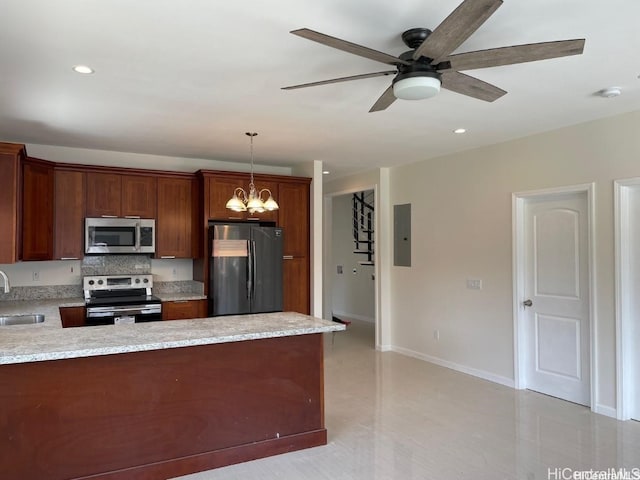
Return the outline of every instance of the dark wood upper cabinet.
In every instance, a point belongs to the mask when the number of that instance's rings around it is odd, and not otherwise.
[[[88,172],[86,182],[87,182],[86,201],[86,215],[90,217],[113,216],[118,217],[122,216],[122,211],[121,207],[122,199],[122,187],[121,174]]]
[[[28,261],[35,260],[53,260],[53,231],[54,211],[53,207],[54,187],[54,163],[28,158],[23,162],[23,200],[22,223],[22,260]]]
[[[310,282],[309,261],[309,257],[288,257],[287,255],[283,261],[283,311],[292,311],[308,315],[310,314]]]
[[[81,171],[65,170],[56,169],[54,176],[55,183],[54,206],[55,210],[54,217],[54,259],[81,259],[84,255],[84,228],[86,185],[86,173]]]
[[[19,248],[21,233],[21,217],[20,213],[21,199],[21,165],[25,155],[24,145],[0,143],[0,185],[0,225],[2,225],[3,233],[0,237],[0,264],[8,264],[16,262],[19,258]]]
[[[309,235],[310,229],[309,206],[309,193],[310,191],[308,183],[280,183],[278,187],[278,202],[280,206],[278,223],[284,230],[284,255],[300,257],[308,256],[309,252]]]
[[[156,178],[151,176],[131,175],[123,175],[121,179],[122,181],[122,197],[121,212],[122,216],[136,216],[142,218],[156,218],[157,189],[156,182]]]
[[[195,182],[192,178],[182,178],[160,177],[157,181],[157,191],[156,258],[166,257],[190,258],[194,255],[193,246],[195,239],[194,233],[193,202],[193,190]]]

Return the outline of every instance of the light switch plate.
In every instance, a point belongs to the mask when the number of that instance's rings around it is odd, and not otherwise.
[[[466,283],[467,287],[467,289],[480,290],[482,289],[482,280],[480,279],[467,279]]]

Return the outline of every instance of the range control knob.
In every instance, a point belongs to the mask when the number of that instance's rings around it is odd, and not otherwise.
[[[104,281],[102,280],[98,280],[98,285],[103,285],[104,283]]]
[[[136,284],[140,283],[140,279],[138,278],[136,278],[135,281],[135,283],[138,283]]]
[[[145,278],[144,281],[144,283],[149,283],[149,279],[147,278]]]
[[[94,285],[95,283],[95,281],[93,280],[89,280],[88,283],[90,285]]]

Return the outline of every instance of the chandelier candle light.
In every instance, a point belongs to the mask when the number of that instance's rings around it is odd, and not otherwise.
[[[257,191],[254,184],[253,167],[253,140],[257,133],[253,132],[245,132],[250,138],[251,172],[250,177],[249,190],[248,194],[243,188],[237,187],[234,191],[233,195],[226,204],[226,208],[236,212],[243,212],[248,210],[251,213],[261,213],[267,211],[279,210],[279,206],[273,198],[270,190],[266,188]],[[264,202],[262,196],[265,191],[268,196]]]

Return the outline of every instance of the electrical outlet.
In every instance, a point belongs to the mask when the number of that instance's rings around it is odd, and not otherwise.
[[[433,338],[437,341],[439,341],[440,337],[440,333],[438,329],[435,329],[433,332]]]
[[[38,282],[36,281],[40,281],[40,272],[38,271],[33,271],[32,274],[32,280]]]
[[[341,265],[337,265],[337,274],[343,274],[343,266]]]
[[[355,268],[353,268],[352,272],[354,275],[357,274],[357,269]]]
[[[174,268],[172,270],[172,277],[175,278],[177,277],[177,270],[178,269]]]

